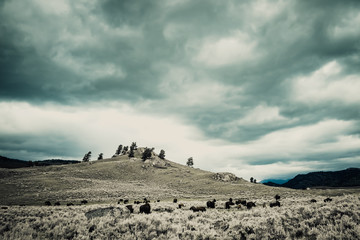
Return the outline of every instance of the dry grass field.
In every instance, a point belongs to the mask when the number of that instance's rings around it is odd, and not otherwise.
[[[263,208],[263,202],[269,203],[264,199],[259,200],[257,206],[249,210],[243,207],[239,208],[224,209],[224,201],[219,201],[215,209],[208,209],[204,212],[193,212],[189,210],[189,206],[205,206],[205,201],[193,201],[179,200],[186,205],[181,209],[177,209],[177,204],[170,202],[151,203],[151,214],[139,213],[139,206],[134,204],[134,213],[131,214],[125,205],[111,204],[95,204],[83,206],[11,206],[7,208],[3,207],[0,211],[0,235],[2,239],[360,239],[360,200],[358,195],[347,195],[334,198],[332,202],[324,203],[319,196],[316,203],[310,203],[310,197],[290,197],[281,200],[282,207],[270,208],[268,204]]]
[[[250,183],[242,179],[223,181],[216,178],[214,173],[182,165],[166,160],[161,160],[156,156],[144,162],[140,159],[141,149],[139,149],[133,159],[123,156],[92,162],[69,165],[12,169],[0,169],[0,239],[360,239],[360,198],[359,189],[330,189],[296,190],[270,187],[260,184]],[[243,206],[239,208],[234,206],[225,210],[225,203],[230,197],[234,199],[243,199],[256,202],[256,206],[250,210]],[[217,199],[215,210],[207,208],[205,212],[192,212],[190,206],[206,206],[206,200]],[[134,204],[135,200],[143,201],[144,197],[150,200],[151,214],[138,213],[140,204]],[[274,196],[280,194],[281,207],[270,207],[269,203],[275,201]],[[134,213],[130,212],[125,206],[129,204],[133,205]],[[118,203],[119,198],[129,200],[128,204]],[[330,202],[322,201],[328,196],[334,200]],[[45,201],[50,201],[53,206],[45,206]],[[80,205],[81,200],[88,200],[87,204]],[[183,203],[185,207],[178,209],[179,203]],[[174,198],[178,198],[178,203],[172,203]],[[310,199],[316,199],[317,203],[311,203]],[[54,202],[59,202],[61,206],[54,206]],[[72,202],[75,206],[65,206]]]

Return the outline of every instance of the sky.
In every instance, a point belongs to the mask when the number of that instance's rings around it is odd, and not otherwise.
[[[101,152],[106,159],[114,154],[118,145],[129,145],[135,141],[139,147],[154,147],[157,153],[164,148],[167,159],[184,164],[190,156],[194,158],[194,167],[217,172],[231,172],[244,179],[289,178],[299,173],[336,170],[360,166],[360,27],[360,0],[328,0],[301,1],[289,0],[225,1],[207,0],[156,0],[152,1],[114,0],[31,0],[0,0],[0,155],[25,160],[38,160],[56,158],[81,160],[85,153],[92,150],[94,161]]]

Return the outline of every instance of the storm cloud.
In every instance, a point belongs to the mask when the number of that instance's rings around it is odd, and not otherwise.
[[[360,28],[360,1],[354,1],[241,1],[190,1],[186,0],[166,1],[82,1],[8,0],[0,3],[0,124],[0,155],[33,160],[50,157],[79,158],[89,150],[111,156],[118,145],[137,141],[138,145],[164,148],[169,159],[182,163],[190,156],[194,157],[195,166],[215,171],[231,171],[245,178],[285,177],[295,173],[318,170],[334,170],[360,166],[360,96]]]

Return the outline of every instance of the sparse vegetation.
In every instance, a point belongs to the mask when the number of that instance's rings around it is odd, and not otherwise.
[[[273,208],[257,206],[250,209],[232,207],[228,210],[224,209],[223,201],[214,208],[195,212],[190,210],[190,206],[202,206],[206,202],[197,200],[185,202],[185,206],[179,209],[177,204],[171,202],[151,203],[151,214],[140,214],[140,205],[132,205],[132,214],[129,205],[100,204],[76,206],[50,206],[46,207],[34,206],[12,206],[6,209],[0,208],[0,239],[216,239],[360,239],[360,213],[359,209],[360,203],[359,196],[355,195],[338,196],[333,202],[311,204],[309,197],[300,197],[283,199],[284,203],[280,208]]]

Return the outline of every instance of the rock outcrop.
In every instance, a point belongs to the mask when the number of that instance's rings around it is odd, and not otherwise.
[[[218,181],[229,182],[234,182],[240,180],[240,178],[239,178],[235,175],[231,173],[225,172],[219,172],[221,173],[217,173],[213,175],[213,178]]]

